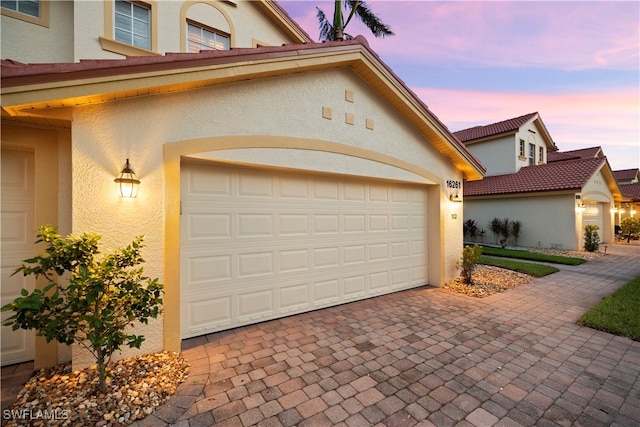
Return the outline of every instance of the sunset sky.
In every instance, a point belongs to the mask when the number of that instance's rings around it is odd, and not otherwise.
[[[364,35],[375,52],[429,107],[451,131],[487,124],[538,111],[560,151],[601,146],[613,170],[640,168],[640,1],[418,1],[370,0],[366,3],[396,33],[391,38],[377,39],[354,18],[345,31],[352,35]],[[279,0],[279,4],[317,41],[318,37],[316,7],[320,7],[331,20],[334,1],[296,0]]]

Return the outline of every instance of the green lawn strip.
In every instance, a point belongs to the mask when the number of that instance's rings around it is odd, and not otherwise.
[[[593,307],[578,320],[578,324],[617,335],[627,337],[640,342],[640,276],[627,283]]]
[[[559,271],[559,269],[552,266],[527,262],[521,262],[509,259],[490,257],[483,255],[480,260],[479,264],[494,266],[504,268],[522,273],[531,275],[535,277],[542,277]]]
[[[483,246],[482,251],[483,255],[497,256],[502,257],[519,259],[568,265],[579,265],[587,261],[585,259],[579,258],[559,256],[519,250],[506,249]]]

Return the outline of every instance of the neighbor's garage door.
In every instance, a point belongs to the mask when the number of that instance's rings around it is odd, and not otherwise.
[[[590,225],[594,225],[598,226],[598,234],[602,239],[603,233],[603,208],[601,203],[595,202],[591,202],[585,201],[584,204],[585,209],[583,212],[583,227]]]
[[[215,164],[183,163],[181,177],[181,334],[183,338],[261,321],[426,284],[426,188],[422,186],[322,175],[287,173]]]

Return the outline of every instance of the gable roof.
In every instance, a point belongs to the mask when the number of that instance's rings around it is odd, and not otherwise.
[[[640,173],[640,169],[636,168],[632,168],[634,169],[628,169],[612,171],[615,177],[617,181],[624,181],[636,179]]]
[[[535,121],[541,135],[547,146],[548,150],[553,151],[558,150],[543,122],[538,112],[533,112],[521,116],[482,126],[477,126],[470,128],[457,131],[453,133],[460,141],[468,145],[492,140],[500,136],[515,134],[526,124]]]
[[[526,123],[538,116],[538,112],[534,112],[518,117],[491,124],[483,126],[478,126],[454,132],[453,133],[460,141],[465,142],[506,133],[516,132]]]
[[[640,202],[640,183],[633,183],[631,184],[621,184],[619,185],[622,195],[634,202]]]
[[[554,152],[548,153],[548,157],[547,161],[550,163],[552,162],[563,161],[573,159],[587,158],[600,157],[604,156],[603,152],[601,147],[597,146],[598,147],[592,147],[581,149],[566,151],[558,152]]]
[[[69,123],[71,118],[71,107],[141,96],[186,90],[253,79],[348,67],[354,71],[409,122],[438,150],[462,171],[466,180],[481,179],[485,172],[484,167],[411,90],[393,72],[370,48],[365,38],[360,36],[349,41],[297,44],[269,47],[231,49],[226,51],[202,51],[198,53],[176,53],[155,57],[151,56],[109,60],[92,60],[61,64],[24,64],[3,60],[0,64],[0,80],[2,100],[2,114],[20,120],[50,120]]]
[[[516,173],[503,175],[489,176],[479,181],[465,182],[463,190],[464,197],[514,194],[570,190],[578,190],[585,186],[590,178],[607,163],[605,156],[596,158],[578,159],[532,166],[523,167]]]

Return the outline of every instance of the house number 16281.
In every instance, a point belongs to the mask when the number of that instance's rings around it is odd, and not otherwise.
[[[447,188],[452,189],[460,189],[461,187],[461,183],[460,181],[452,180],[447,180],[446,182]]]

